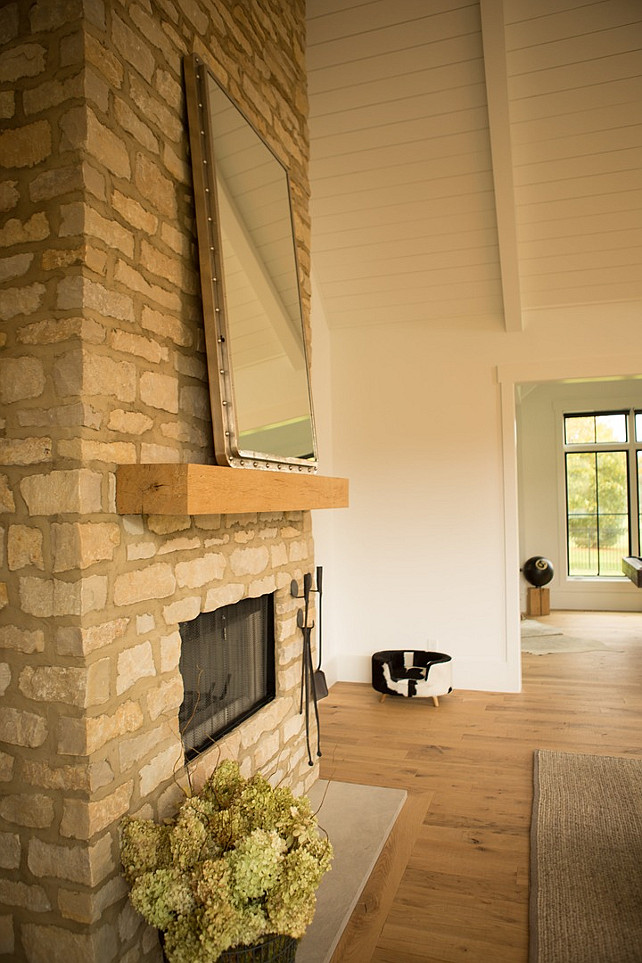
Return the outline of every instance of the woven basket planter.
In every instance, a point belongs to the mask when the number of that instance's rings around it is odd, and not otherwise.
[[[246,947],[241,946],[224,951],[219,958],[218,963],[291,963],[295,960],[298,942],[290,936],[278,935],[270,935],[260,942],[252,946]]]
[[[298,940],[286,935],[268,935],[258,943],[251,946],[238,946],[224,951],[219,957],[217,963],[294,963],[298,944]]]

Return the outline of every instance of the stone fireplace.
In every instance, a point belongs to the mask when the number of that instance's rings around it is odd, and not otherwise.
[[[116,508],[116,467],[137,464],[213,464],[181,65],[184,54],[197,52],[242,105],[290,169],[305,318],[309,313],[309,244],[303,0],[268,0],[248,7],[225,0],[34,0],[2,4],[0,34],[5,45],[0,73],[0,239],[4,288],[0,302],[0,399],[3,406],[0,443],[0,781],[0,958],[37,963],[131,963],[160,959],[157,937],[129,907],[118,861],[118,824],[125,812],[160,818],[177,806],[184,782],[178,713],[183,697],[180,624],[239,600],[274,593],[276,698],[194,761],[197,784],[224,756],[238,759],[245,774],[258,770],[303,792],[318,775],[308,764],[299,705],[301,638],[289,584],[314,568],[311,514],[306,510],[187,514],[120,514]]]

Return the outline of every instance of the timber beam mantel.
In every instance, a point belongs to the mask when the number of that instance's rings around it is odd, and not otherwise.
[[[239,514],[263,512],[309,510],[348,507],[348,480],[294,471],[233,468],[196,464],[136,464],[119,466],[116,475],[116,497],[117,511],[121,514],[193,515],[216,514]]]

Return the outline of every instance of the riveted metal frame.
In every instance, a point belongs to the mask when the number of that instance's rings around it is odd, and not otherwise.
[[[234,381],[229,346],[229,331],[226,304],[219,208],[216,183],[213,139],[211,130],[208,79],[218,82],[209,69],[196,54],[184,58],[184,72],[195,204],[199,264],[203,305],[209,388],[213,427],[215,456],[218,464],[246,468],[267,468],[290,471],[317,472],[316,460],[283,457],[268,453],[242,450],[239,446],[235,409]],[[302,333],[307,379],[312,438],[316,456],[316,437],[309,379],[309,369],[305,339]],[[291,198],[288,171],[261,136],[263,142],[283,168]],[[226,95],[260,138],[259,134],[226,90]],[[296,250],[290,203],[290,210],[295,262]]]

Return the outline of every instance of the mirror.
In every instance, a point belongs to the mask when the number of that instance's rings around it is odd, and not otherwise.
[[[199,57],[191,56],[184,63],[196,212],[198,245],[216,459],[218,463],[238,467],[277,468],[302,471],[316,471],[316,448],[293,227],[288,172]]]

